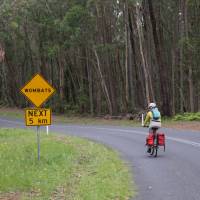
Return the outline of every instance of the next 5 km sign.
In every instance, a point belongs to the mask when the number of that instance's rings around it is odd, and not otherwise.
[[[51,109],[39,108],[34,108],[32,109],[26,109],[25,114],[26,127],[27,126],[42,126],[51,125]]]

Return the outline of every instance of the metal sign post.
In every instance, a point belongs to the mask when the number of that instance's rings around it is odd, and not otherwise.
[[[38,151],[38,161],[40,161],[40,126],[37,126],[37,137]]]
[[[46,126],[46,130],[48,136],[49,133],[49,126]]]

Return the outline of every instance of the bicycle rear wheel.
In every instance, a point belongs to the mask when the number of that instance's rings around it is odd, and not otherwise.
[[[155,145],[151,147],[151,150],[150,155],[155,156],[153,157],[157,157],[158,147],[156,144]]]
[[[154,157],[157,157],[158,147],[157,143],[156,146],[154,148]]]
[[[151,148],[150,156],[151,155],[155,157],[157,157],[158,147],[158,141],[156,136],[154,139],[154,144]]]

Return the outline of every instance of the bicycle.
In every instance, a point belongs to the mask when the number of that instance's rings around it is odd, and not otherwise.
[[[165,135],[161,133],[157,133],[158,128],[152,128],[153,132],[151,133],[152,135],[147,136],[150,137],[153,137],[153,141],[152,142],[152,138],[151,139],[151,140],[148,145],[148,140],[146,144],[148,149],[150,148],[150,151],[147,152],[152,156],[157,157],[158,150],[159,146],[163,146],[164,148],[164,153],[165,151]]]

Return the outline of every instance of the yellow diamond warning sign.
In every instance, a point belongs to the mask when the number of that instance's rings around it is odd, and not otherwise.
[[[25,116],[26,126],[42,126],[51,125],[51,109],[38,108],[34,108],[32,109],[26,109],[25,112]]]
[[[40,107],[55,91],[55,90],[41,75],[37,74],[21,89],[21,93],[25,95],[36,107]]]

